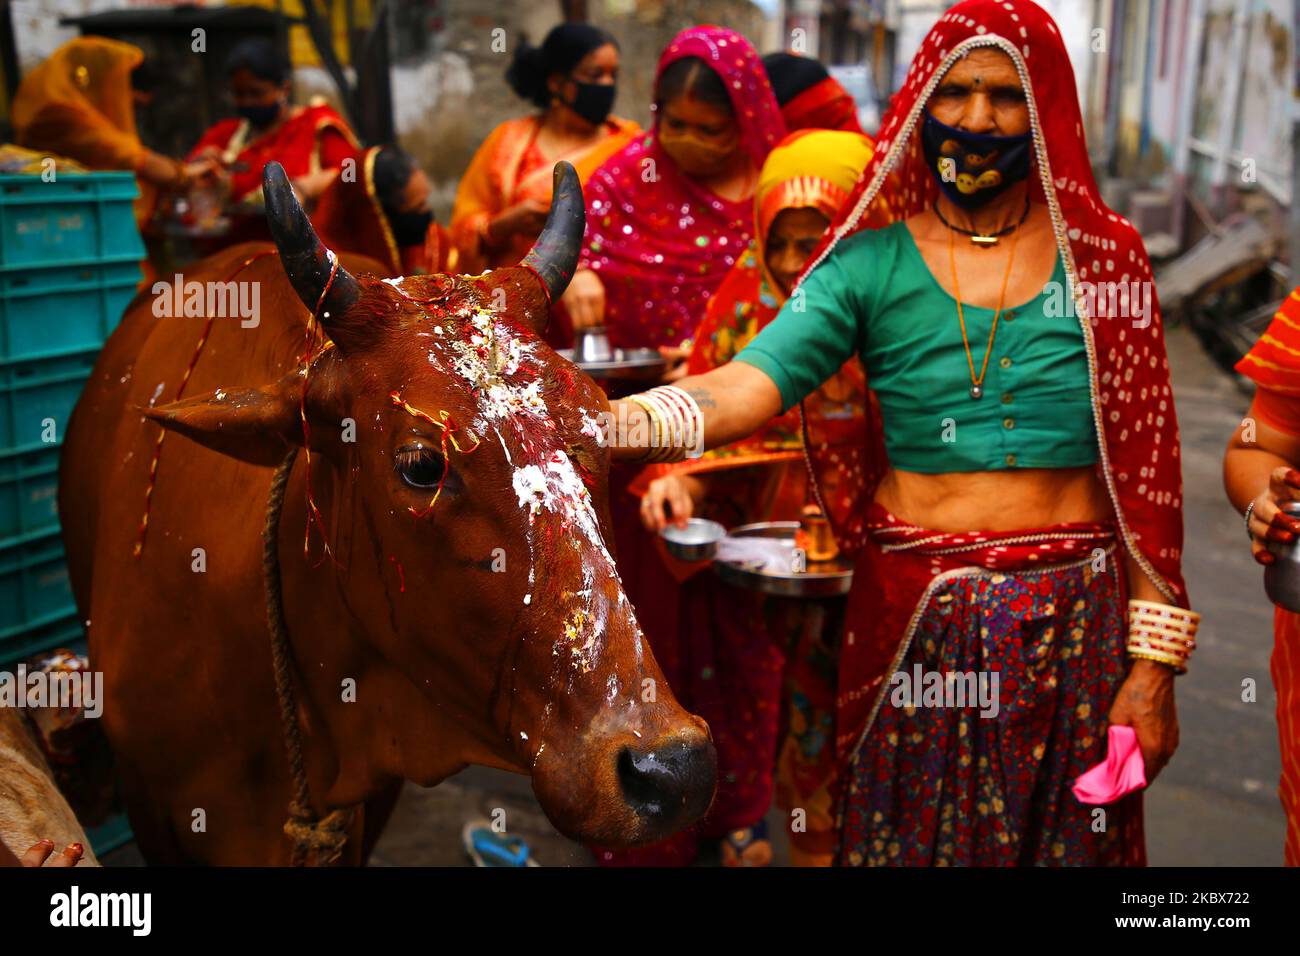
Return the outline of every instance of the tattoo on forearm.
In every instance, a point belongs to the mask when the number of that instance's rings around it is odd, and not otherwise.
[[[694,387],[686,390],[695,400],[701,409],[708,408],[717,408],[716,402],[712,397],[708,388],[704,387]]]

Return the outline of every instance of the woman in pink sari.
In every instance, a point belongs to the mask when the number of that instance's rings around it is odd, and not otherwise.
[[[564,301],[576,328],[605,325],[616,348],[659,348],[671,359],[684,360],[710,298],[750,243],[753,220],[753,195],[766,154],[784,137],[784,123],[759,56],[745,38],[730,30],[706,26],[684,30],[665,49],[657,68],[653,128],[605,162],[585,186],[588,209],[587,247]],[[610,473],[611,507],[620,577],[670,686],[681,686],[678,587],[660,555],[657,539],[641,527],[640,500],[627,489],[641,468],[617,465]],[[602,854],[603,861],[669,864],[685,861],[654,849],[627,854]]]

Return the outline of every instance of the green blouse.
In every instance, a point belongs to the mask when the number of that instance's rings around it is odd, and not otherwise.
[[[1027,468],[1064,468],[1094,465],[1098,453],[1090,395],[1088,363],[1081,328],[1068,298],[1065,271],[1058,255],[1051,281],[1036,298],[1002,312],[980,399],[970,397],[971,379],[954,300],[931,274],[905,223],[865,231],[843,240],[807,278],[775,318],[735,359],[761,369],[777,384],[786,411],[830,377],[855,352],[860,356],[883,413],[884,443],[893,468],[930,474]],[[962,304],[972,355],[978,374],[995,311]]]

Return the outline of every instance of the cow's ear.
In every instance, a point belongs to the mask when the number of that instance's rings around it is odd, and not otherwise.
[[[291,446],[303,446],[305,434],[311,436],[313,449],[327,445],[332,421],[335,438],[346,413],[346,397],[340,361],[318,362],[309,375],[299,370],[270,385],[258,388],[229,388],[143,410],[144,416],[210,449],[255,465],[273,466],[281,463]],[[306,408],[309,427],[304,429],[302,418],[304,386],[307,390]]]

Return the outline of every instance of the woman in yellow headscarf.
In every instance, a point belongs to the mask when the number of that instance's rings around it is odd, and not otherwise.
[[[24,147],[73,159],[92,170],[130,170],[136,174],[141,194],[135,205],[137,224],[144,224],[152,214],[159,188],[183,188],[212,164],[204,162],[187,165],[149,150],[140,142],[136,129],[131,74],[143,61],[143,51],[132,45],[101,37],[82,37],[66,43],[24,77],[13,102],[12,119],[17,144]]]
[[[833,851],[829,784],[834,702],[834,641],[842,608],[837,603],[768,598],[725,584],[712,575],[695,575],[683,583],[678,646],[655,655],[682,704],[708,720],[719,757],[719,786],[714,805],[699,832],[661,844],[634,862],[686,862],[693,855],[696,836],[722,836],[723,861],[730,865],[765,865],[771,853],[763,822],[772,801],[783,695],[786,699],[790,737],[781,748],[779,803],[803,810],[802,826],[791,833],[792,859],[799,864],[827,863]],[[728,362],[775,317],[815,247],[872,156],[872,141],[861,133],[807,129],[787,136],[767,157],[754,196],[755,238],[709,301],[688,361],[688,374],[698,374]],[[700,513],[730,527],[758,521],[799,519],[807,498],[800,415],[794,410],[775,418],[748,439],[675,464],[648,467],[632,488],[642,496],[642,520],[651,531]],[[864,381],[854,361],[808,399],[822,408],[818,419],[838,422],[848,442],[859,434],[866,400]],[[700,568],[673,567],[679,578]]]

